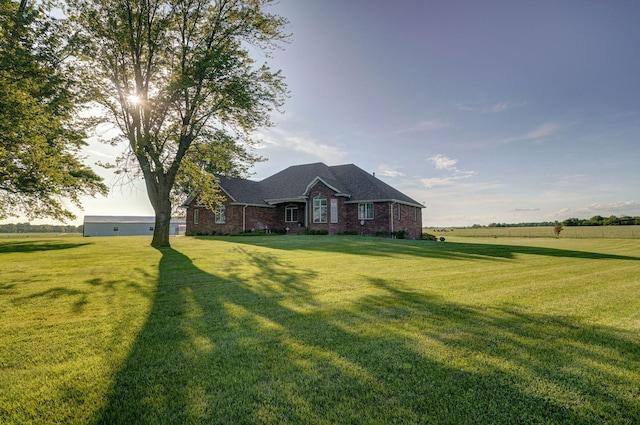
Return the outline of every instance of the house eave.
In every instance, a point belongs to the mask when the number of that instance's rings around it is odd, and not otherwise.
[[[293,203],[297,203],[306,202],[308,198],[305,196],[298,196],[300,197],[290,198],[270,199],[266,199],[265,202],[270,205],[274,205],[279,204],[291,202]]]
[[[426,206],[418,203],[405,201],[394,199],[372,199],[368,200],[351,200],[345,201],[345,204],[350,203],[348,204],[371,203],[386,203],[401,204],[419,208],[426,208]]]
[[[229,205],[248,207],[254,207],[271,208],[275,208],[275,206],[267,204],[261,203],[260,204],[256,203],[237,202],[233,202]]]

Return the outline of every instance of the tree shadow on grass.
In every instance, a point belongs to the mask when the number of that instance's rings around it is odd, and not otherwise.
[[[374,295],[365,295],[349,306],[334,307],[315,301],[312,287],[306,283],[310,273],[259,253],[245,258],[258,270],[253,276],[228,274],[224,277],[198,269],[186,255],[172,249],[163,249],[157,289],[150,314],[121,370],[116,373],[106,405],[95,418],[94,423],[125,424],[248,423],[411,423],[474,424],[553,423],[587,424],[604,422],[631,423],[640,419],[639,345],[636,337],[614,329],[594,328],[571,318],[526,314],[514,308],[478,309],[456,304],[427,294],[404,291],[379,278],[369,279]]]
[[[264,246],[269,248],[289,250],[293,249],[310,250],[369,256],[390,256],[405,255],[458,260],[494,260],[513,259],[519,254],[569,258],[605,260],[613,259],[639,261],[640,256],[630,256],[554,248],[530,246],[453,242],[442,243],[422,240],[398,240],[368,237],[344,237],[340,236],[320,237],[309,237],[301,236],[291,237],[283,236],[281,237],[234,237],[233,241],[246,244]]]
[[[68,288],[64,287],[55,287],[42,291],[38,292],[25,296],[13,298],[11,301],[14,304],[18,305],[23,304],[28,301],[33,299],[40,298],[47,298],[53,300],[63,297],[75,296],[82,295],[86,295],[88,292]]]
[[[34,252],[69,249],[92,244],[91,242],[79,243],[74,243],[62,242],[58,240],[45,240],[14,241],[8,242],[0,242],[0,253]]]

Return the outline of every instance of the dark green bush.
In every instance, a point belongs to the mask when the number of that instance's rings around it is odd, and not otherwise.
[[[408,233],[405,229],[393,232],[394,237],[397,239],[406,239],[408,235]]]

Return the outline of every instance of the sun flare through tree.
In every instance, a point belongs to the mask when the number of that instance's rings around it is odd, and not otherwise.
[[[133,172],[143,177],[156,218],[152,247],[169,246],[168,230],[172,212],[172,191],[186,186],[200,193],[201,202],[211,208],[218,201],[210,165],[224,159],[223,171],[232,172],[244,163],[258,160],[249,151],[252,144],[252,130],[271,125],[270,113],[283,104],[287,91],[281,73],[253,60],[252,53],[257,52],[267,57],[289,39],[284,31],[288,20],[266,12],[271,0],[179,0],[175,1],[127,0],[112,2],[108,0],[69,0],[67,13],[78,27],[83,77],[89,98],[102,107],[105,120],[117,126],[119,134],[111,143],[123,143],[128,147],[115,163],[120,172]]]

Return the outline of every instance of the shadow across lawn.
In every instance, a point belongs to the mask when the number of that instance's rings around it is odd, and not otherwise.
[[[511,259],[520,254],[556,257],[604,260],[612,259],[640,261],[640,256],[630,256],[554,248],[516,245],[472,243],[458,242],[437,242],[421,240],[397,240],[384,238],[340,236],[273,236],[269,237],[233,237],[233,242],[263,246],[274,249],[283,249],[287,250],[298,249],[370,256],[384,256],[409,255],[436,258],[465,260],[474,259],[494,260]]]
[[[637,337],[615,329],[592,327],[573,318],[526,314],[514,308],[480,309],[457,304],[426,294],[398,289],[385,279],[371,278],[372,293],[345,307],[318,303],[308,283],[309,273],[259,253],[246,257],[259,271],[249,278],[227,273],[225,277],[199,269],[187,256],[173,249],[162,249],[157,290],[150,314],[122,368],[116,374],[104,408],[95,417],[94,423],[124,424],[261,423],[293,424],[374,423],[492,424],[563,423],[571,424],[630,423],[640,420],[640,384],[636,370],[640,369],[640,347]]]
[[[48,240],[44,239],[42,240],[30,240],[22,241],[0,242],[0,253],[35,252],[54,250],[61,250],[75,248],[91,244],[90,242],[78,243],[61,242],[60,240]]]

